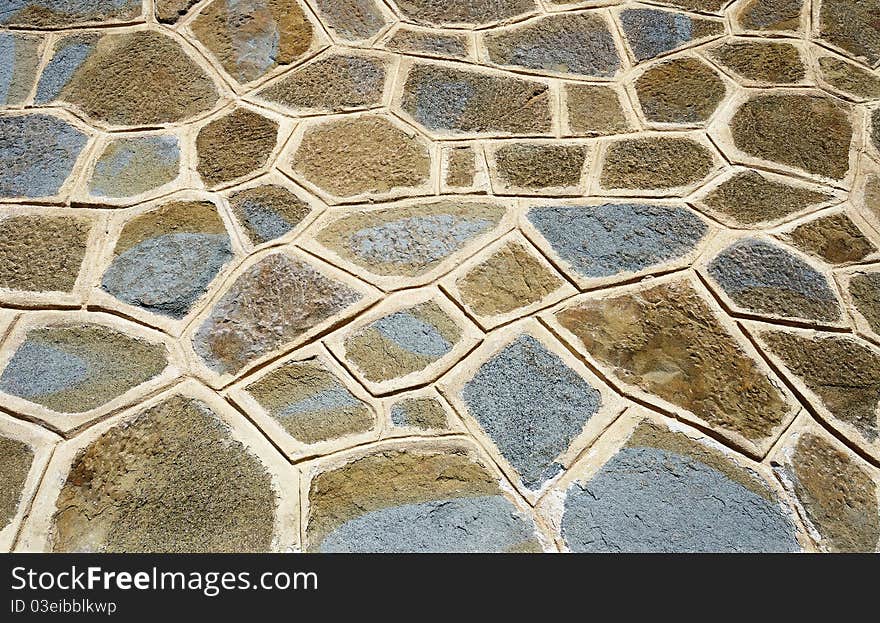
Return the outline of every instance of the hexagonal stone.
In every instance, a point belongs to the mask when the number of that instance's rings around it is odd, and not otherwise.
[[[177,137],[173,135],[156,135],[120,139],[110,142],[98,158],[88,184],[88,191],[92,196],[115,198],[133,197],[156,189],[175,180],[179,176],[180,164],[180,145]]]
[[[21,26],[41,28],[65,27],[93,23],[119,22],[136,20],[141,16],[142,8],[141,0],[115,0],[111,3],[100,0],[8,0],[0,16],[0,24],[11,26]]]
[[[390,417],[394,427],[404,429],[415,429],[428,432],[445,430],[450,427],[446,410],[436,398],[430,397],[414,397],[399,400],[390,406]]]
[[[102,35],[70,35],[59,40],[38,84],[36,103],[62,102],[74,105],[89,117],[106,124],[127,126],[160,124],[181,121],[208,110],[214,105],[219,96],[215,85],[208,75],[188,56],[174,38],[151,30]]]
[[[196,141],[198,156],[197,170],[208,186],[216,186],[250,174],[265,166],[276,145],[278,130],[278,123],[248,109],[238,108],[233,111],[207,124],[199,131]]]
[[[832,264],[844,264],[860,261],[877,252],[877,248],[845,213],[835,213],[811,220],[798,226],[786,236],[794,246],[805,252]]]
[[[880,99],[880,78],[874,73],[853,63],[846,61],[841,58],[826,54],[818,59],[821,79],[834,88],[860,100],[871,100]]]
[[[431,157],[425,140],[413,132],[402,129],[383,116],[375,115],[339,118],[313,125],[306,129],[291,161],[291,165],[294,171],[319,188],[336,197],[352,197],[360,195],[380,195],[402,190],[419,188],[427,183],[430,175]]]
[[[277,496],[269,471],[249,449],[234,437],[229,426],[204,401],[176,394],[105,431],[77,453],[55,503],[56,511],[52,519],[52,549],[57,552],[262,552],[272,550]]]
[[[160,374],[167,367],[167,351],[163,345],[133,337],[104,325],[69,322],[50,326],[31,328],[6,364],[0,377],[0,391],[40,405],[59,413],[83,413],[99,407]]]
[[[507,29],[491,32],[484,36],[490,61],[499,65],[519,67],[536,71],[569,74],[591,77],[611,77],[617,73],[621,64],[607,21],[597,13],[586,12],[582,13],[565,13],[543,17]]]
[[[16,116],[0,116],[0,197],[26,197],[37,198],[57,195],[69,175],[88,139],[85,134],[64,120],[44,114],[28,114]]]
[[[178,319],[187,315],[195,303],[205,292],[212,281],[233,255],[229,237],[214,205],[210,202],[176,201],[130,220],[121,231],[115,247],[112,261],[103,274],[101,288],[121,301],[147,311]]]
[[[269,184],[238,191],[230,195],[229,200],[233,213],[246,231],[249,238],[256,246],[281,237],[296,228],[311,212],[309,204],[281,185]]]
[[[154,0],[156,18],[160,23],[173,24],[186,14],[199,0]]]
[[[836,322],[842,317],[839,303],[825,276],[808,263],[782,247],[757,238],[744,238],[730,245],[714,257],[707,267],[708,274],[721,288],[737,306],[749,312],[777,317],[800,319],[821,322]]]
[[[649,122],[672,123],[701,123],[707,121],[725,97],[726,88],[724,83],[713,69],[697,58],[682,57],[654,65],[640,76],[635,83],[635,88],[643,113]]]
[[[844,50],[860,60],[864,60],[873,65],[880,60],[880,24],[877,20],[878,7],[875,1],[853,0],[823,0],[819,14],[818,33],[824,40]]]
[[[811,428],[789,441],[783,451],[784,463],[777,468],[791,489],[815,534],[819,536],[819,545],[822,550],[830,552],[876,552],[880,536],[880,513],[877,500],[878,486],[867,465],[826,435]]]
[[[614,142],[607,147],[600,179],[602,186],[609,189],[630,189],[663,190],[692,185],[703,180],[711,171],[714,165],[713,155],[707,147],[689,138],[679,137],[654,136],[652,137],[625,139]]]
[[[381,3],[377,0],[314,0],[312,3],[323,23],[337,38],[353,42],[367,40],[378,34],[391,21],[381,7]]]
[[[290,64],[303,56],[311,48],[313,40],[313,27],[297,0],[213,0],[191,24],[191,29],[200,42],[204,44],[233,78],[241,82],[248,82],[259,78],[278,66]]]
[[[428,25],[484,25],[508,20],[519,15],[535,11],[535,0],[448,0],[444,2],[437,2],[433,0],[392,0],[404,17],[416,22]]]
[[[509,552],[542,551],[533,521],[503,495],[496,479],[482,462],[478,462],[462,447],[452,445],[440,452],[417,448],[407,450],[394,448],[380,449],[364,456],[349,458],[347,462],[313,477],[309,492],[309,515],[305,534],[308,549],[323,552]]]
[[[738,10],[735,17],[741,27],[750,30],[774,31],[799,30],[801,25],[801,18],[804,2],[803,0],[747,0]]]
[[[636,8],[623,10],[618,16],[628,44],[636,61],[643,61],[684,47],[699,40],[718,35],[723,34],[724,26],[723,21],[697,17],[681,13],[650,8]]]
[[[636,286],[625,292],[583,299],[555,314],[555,320],[577,340],[577,345],[618,378],[649,400],[655,396],[691,413],[730,440],[756,454],[768,450],[779,430],[792,419],[794,409],[752,349],[735,334],[717,309],[686,279],[678,278],[660,283]]]
[[[567,194],[581,187],[587,161],[591,151],[585,143],[503,143],[495,147],[492,153],[495,174],[496,192],[507,194]]]
[[[22,104],[27,98],[35,82],[40,60],[40,50],[42,43],[42,37],[25,34],[6,32],[0,32],[0,105],[6,106]]]
[[[709,231],[705,222],[685,205],[659,205],[643,203],[611,203],[600,205],[566,205],[533,207],[527,213],[527,219],[547,242],[552,250],[582,286],[593,280],[615,276],[629,276],[680,259],[692,253]]]
[[[387,71],[387,60],[384,56],[361,54],[331,54],[322,57],[287,73],[278,81],[258,92],[258,97],[283,106],[299,113],[308,112],[339,112],[366,108],[381,105]]]
[[[49,291],[68,292],[73,289],[82,266],[89,234],[93,225],[92,219],[75,216],[45,215],[33,215],[10,216],[0,220],[0,288],[14,290],[38,292]]]
[[[867,270],[855,274],[850,278],[848,286],[848,293],[857,311],[866,321],[869,327],[876,335],[880,337],[880,271],[874,270]]]
[[[471,46],[471,41],[467,34],[455,32],[445,32],[406,26],[402,26],[382,45],[385,49],[402,53],[453,59],[468,59]]]
[[[410,70],[407,76],[400,105],[403,111],[428,130],[459,134],[550,134],[552,121],[550,88],[547,84],[504,75],[431,64],[416,64]]]
[[[674,431],[661,424],[646,419],[639,423],[624,444],[593,475],[571,483],[565,493],[561,532],[566,547],[573,552],[701,553],[706,552],[800,552],[791,511],[783,510],[783,500],[753,468],[744,467],[734,456],[693,431]]]
[[[737,148],[749,155],[836,180],[844,178],[849,170],[849,154],[853,131],[847,109],[829,97],[816,94],[762,94],[754,97],[742,105],[730,121],[730,129]]]
[[[620,93],[608,86],[579,84],[570,83],[565,85],[564,91],[568,124],[572,135],[599,136],[629,132],[631,125],[624,111]]]
[[[710,57],[746,81],[764,84],[790,84],[802,82],[806,76],[805,67],[798,48],[788,43],[768,41],[738,40],[728,40],[720,45],[710,49],[708,53]]]

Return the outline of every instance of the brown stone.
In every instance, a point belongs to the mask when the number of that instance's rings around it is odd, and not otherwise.
[[[688,138],[670,137],[652,137],[620,140],[607,146],[600,184],[605,188],[638,189],[666,189],[693,184],[702,180],[709,174],[713,165],[712,154],[706,147]]]
[[[85,255],[87,239],[92,225],[90,220],[77,217],[32,215],[28,216],[13,216],[0,221],[0,288],[29,291],[71,291],[76,281]]]
[[[619,94],[612,88],[600,85],[566,84],[565,91],[568,109],[568,119],[571,132],[576,135],[593,136],[599,136],[623,133],[631,130],[631,126],[625,114]]]
[[[801,82],[805,77],[805,68],[798,48],[791,44],[779,42],[751,41],[735,40],[726,42],[710,50],[709,55],[720,64],[746,80],[763,83],[776,84],[789,84]]]
[[[877,251],[876,247],[861,231],[849,217],[842,213],[838,213],[829,216],[821,217],[803,224],[794,229],[788,236],[793,244],[805,252],[818,257],[832,264],[842,264],[859,261]]]
[[[18,511],[23,491],[34,457],[33,450],[26,444],[16,440],[0,436],[0,479],[0,531],[12,521]]]
[[[799,30],[801,21],[800,19],[803,6],[803,0],[750,0],[742,5],[737,14],[737,19],[743,28],[751,30],[781,31],[790,30]]]
[[[494,159],[499,180],[507,190],[514,189],[525,189],[535,191],[548,188],[572,188],[580,185],[590,148],[581,144],[553,144],[513,143],[503,145],[494,151]]]
[[[826,41],[873,65],[880,59],[880,12],[876,0],[822,0],[818,26],[820,36]]]
[[[258,114],[245,109],[237,109],[232,112],[209,123],[199,131],[196,143],[198,154],[198,172],[208,186],[215,186],[252,173],[265,166],[276,144],[278,129],[277,123]]]
[[[707,121],[724,98],[726,93],[725,85],[714,70],[696,58],[684,57],[654,65],[637,79],[635,87],[644,114],[649,121],[667,123],[698,123]]]
[[[880,336],[880,271],[867,271],[853,275],[849,282],[848,290],[854,304],[859,313],[863,316],[874,333]]]
[[[457,188],[468,188],[474,185],[476,174],[476,154],[473,147],[468,146],[464,147],[455,147],[448,150],[447,163],[445,181],[446,186]]]
[[[188,12],[190,8],[196,4],[199,0],[155,0],[155,10],[158,21],[164,23],[171,24],[175,23]]]
[[[880,77],[868,70],[842,59],[832,56],[824,56],[818,59],[822,79],[833,87],[858,98],[867,100],[880,99]]]

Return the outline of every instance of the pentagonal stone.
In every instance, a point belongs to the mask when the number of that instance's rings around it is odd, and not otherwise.
[[[848,291],[853,303],[857,310],[866,320],[870,328],[876,335],[880,336],[880,271],[865,271],[853,275],[849,282]]]
[[[219,97],[215,86],[209,77],[183,50],[174,38],[154,31],[138,31],[103,35],[72,35],[61,39],[55,46],[53,54],[38,83],[36,103],[41,104],[57,101],[74,105],[91,118],[112,125],[145,125],[175,122],[192,117],[211,108]]]
[[[798,226],[787,236],[791,243],[806,253],[818,257],[831,264],[842,264],[860,261],[877,251],[877,247],[872,243],[849,217],[842,212],[818,218]]]
[[[625,133],[631,129],[631,125],[624,112],[620,94],[611,87],[600,85],[572,84],[565,84],[565,100],[567,104],[568,121],[571,132],[576,135],[599,136],[621,133]]]
[[[36,198],[56,195],[70,174],[79,155],[87,142],[87,136],[70,124],[58,118],[43,114],[28,114],[28,115],[0,117],[0,197],[25,197]]]
[[[390,21],[380,7],[381,3],[377,0],[314,0],[313,4],[326,27],[340,39],[348,41],[360,41],[370,39],[379,33]]]
[[[19,345],[0,376],[0,391],[13,395],[62,413],[82,413],[100,406],[158,375],[167,367],[167,354],[164,346],[133,337],[102,325],[79,323],[69,323],[28,330],[23,343]]]
[[[309,513],[306,534],[308,549],[324,552],[516,552],[541,550],[532,519],[516,508],[502,493],[496,480],[483,465],[475,461],[462,449],[454,447],[443,453],[415,449],[407,451],[392,449],[375,451],[315,477],[309,490]]]
[[[228,182],[256,171],[265,166],[276,144],[278,126],[276,122],[249,110],[239,108],[224,116],[209,123],[199,131],[196,141],[198,156],[197,170],[207,185],[212,186]]]
[[[566,490],[561,527],[562,537],[568,549],[574,552],[706,553],[711,552],[795,552],[800,550],[791,513],[782,510],[782,500],[757,473],[741,466],[726,453],[681,432],[675,432],[644,420],[619,450],[589,480],[574,483]]]
[[[431,160],[426,141],[411,131],[404,131],[384,117],[375,114],[360,117],[335,119],[307,129],[290,163],[294,171],[319,188],[337,197],[350,197],[365,194],[385,194],[395,190],[419,187],[426,183],[429,177]]]
[[[806,74],[804,65],[797,47],[788,43],[763,41],[735,40],[726,42],[710,50],[708,54],[721,65],[747,81],[776,84],[791,84],[803,81]]]
[[[240,82],[247,82],[257,79],[278,66],[290,64],[303,56],[311,47],[313,39],[313,27],[297,0],[215,0],[202,11],[191,25],[193,33],[211,52],[230,75]]]
[[[161,135],[119,139],[108,144],[98,159],[88,184],[88,191],[94,196],[114,198],[130,197],[151,191],[175,180],[179,174],[180,164],[180,148],[178,138],[172,135]]]
[[[405,398],[394,403],[389,410],[392,422],[395,427],[417,429],[423,431],[433,431],[447,429],[449,424],[446,410],[436,398],[422,397],[424,398]]]
[[[0,530],[6,528],[17,515],[28,476],[34,460],[34,452],[31,446],[18,440],[4,436],[0,436],[0,454],[3,458],[0,464],[0,482],[4,483],[0,491]]]
[[[519,67],[537,71],[563,73],[593,77],[609,77],[615,75],[620,68],[620,60],[607,22],[597,13],[565,13],[546,17],[504,30],[487,34],[485,40],[490,60],[495,64]]]
[[[648,8],[622,10],[619,17],[625,36],[636,60],[643,61],[686,46],[694,41],[724,33],[724,25],[721,21],[695,17],[687,14]]]
[[[834,179],[844,179],[849,169],[849,154],[853,129],[846,109],[831,98],[812,94],[764,94],[755,97],[742,105],[730,122],[731,132],[737,148],[749,155],[806,171],[810,173]]]
[[[428,25],[482,25],[504,21],[525,13],[531,12],[536,9],[534,0],[450,0],[443,2],[437,2],[433,0],[393,0],[404,17],[408,18],[416,22]]]
[[[502,191],[520,190],[529,193],[540,193],[549,189],[572,189],[580,186],[590,149],[585,144],[504,143],[494,151],[494,160],[498,181]]]
[[[129,221],[123,229],[115,247],[113,260],[103,275],[101,285],[102,289],[124,302],[152,312],[178,319],[184,317],[203,294],[219,271],[232,257],[231,242],[214,205],[208,202],[173,202]]]
[[[636,80],[635,87],[643,113],[648,121],[668,123],[695,123],[707,121],[724,98],[726,93],[726,86],[713,69],[696,58],[684,57],[654,65]]]
[[[266,257],[243,272],[230,286],[198,328],[192,338],[194,351],[203,359],[206,366],[219,374],[235,373],[253,361],[295,340],[316,326],[343,312],[362,298],[361,293],[328,276],[324,272],[297,258],[277,253]]]
[[[35,81],[40,59],[40,49],[42,42],[42,37],[8,32],[0,32],[0,104],[5,106],[22,104],[27,98]]]
[[[880,77],[873,72],[835,56],[828,55],[820,57],[818,61],[822,79],[831,86],[858,99],[867,100],[880,99]]]
[[[0,24],[11,26],[23,26],[43,28],[66,27],[89,23],[132,21],[141,16],[142,6],[141,0],[116,0],[109,2],[98,0],[7,0],[0,16]]]
[[[557,321],[578,339],[587,352],[625,382],[689,411],[714,428],[726,433],[741,436],[754,445],[766,445],[781,425],[786,424],[792,411],[784,396],[765,371],[761,368],[688,281],[682,279],[657,285],[648,285],[630,293],[580,302],[557,313]]]
[[[880,24],[877,19],[878,7],[875,0],[823,0],[820,9],[818,29],[822,39],[873,65],[880,59]]]
[[[736,15],[736,19],[743,28],[750,30],[782,31],[789,30],[799,30],[801,23],[801,16],[804,4],[803,0],[749,0],[741,6]]]
[[[375,424],[375,414],[370,406],[355,396],[316,357],[306,360],[287,363],[245,388],[267,413],[291,436],[302,443],[313,444],[367,431]]]
[[[375,106],[381,104],[386,78],[386,60],[382,57],[365,55],[335,54],[323,57],[288,73],[280,80],[260,91],[258,95],[265,100],[282,105],[296,112],[338,112]]]
[[[174,396],[103,433],[75,457],[57,500],[52,529],[54,552],[252,552],[272,550],[277,495],[265,466],[242,444],[231,437],[230,429],[204,402],[183,396]]]
[[[154,0],[156,17],[159,22],[169,24],[173,24],[186,14],[199,0]]]
[[[73,287],[79,274],[85,254],[87,241],[92,225],[91,220],[75,216],[22,215],[8,217],[0,221],[0,288],[27,291],[52,291],[69,292]]]
[[[233,193],[229,198],[233,213],[244,228],[253,244],[262,244],[283,236],[294,229],[311,211],[311,206],[307,203],[285,188],[277,185],[262,185]]]
[[[842,313],[837,298],[824,276],[809,264],[781,247],[759,239],[748,238],[736,242],[725,249],[710,262],[707,268],[709,274],[738,306],[753,313],[816,321],[837,321]]]
[[[461,134],[548,134],[551,129],[551,95],[548,85],[540,82],[437,65],[417,64],[410,70],[405,83],[401,106],[415,121],[429,130]]]
[[[465,59],[469,57],[470,42],[468,34],[453,32],[439,32],[431,30],[402,26],[384,43],[384,48],[389,50],[403,53],[454,59]]]
[[[703,145],[688,138],[658,136],[654,137],[627,139],[614,142],[607,147],[600,181],[603,187],[625,189],[669,189],[694,184],[704,179],[713,168],[713,158],[711,152]]]
[[[537,207],[529,210],[527,217],[561,259],[579,275],[586,278],[599,278],[639,272],[685,256],[695,248],[709,231],[703,220],[685,206],[621,203],[617,204]]]

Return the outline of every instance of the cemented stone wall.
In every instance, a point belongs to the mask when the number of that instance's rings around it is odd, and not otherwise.
[[[672,0],[665,2],[521,0],[4,0],[0,19],[0,549],[26,551],[511,551],[515,552],[876,551],[880,545],[880,4],[878,0]]]

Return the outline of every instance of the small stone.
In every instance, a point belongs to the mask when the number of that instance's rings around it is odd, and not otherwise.
[[[197,170],[206,184],[212,186],[223,184],[252,173],[265,166],[276,144],[279,125],[274,121],[246,109],[239,108],[224,116],[209,123],[199,131],[196,141],[198,156]]]
[[[8,26],[19,26],[41,28],[51,28],[77,26],[85,24],[123,22],[133,21],[141,17],[142,7],[142,0],[116,0],[109,2],[102,0],[7,0],[0,15],[0,24]]]
[[[876,271],[869,272],[867,271],[856,274],[850,279],[848,290],[853,303],[857,310],[866,320],[870,328],[876,335],[880,336],[880,272]]]
[[[580,187],[590,149],[584,144],[561,144],[505,143],[494,151],[494,161],[502,191],[509,192],[515,190],[534,192],[551,189],[570,189]]]
[[[42,37],[8,32],[0,32],[0,106],[13,106],[23,104],[28,97],[35,82],[40,60],[40,50],[42,43]]]
[[[436,398],[409,398],[398,401],[391,407],[390,414],[394,426],[404,428],[414,428],[425,431],[448,429],[448,421],[446,411]]]
[[[370,406],[354,396],[321,362],[315,358],[307,360],[287,363],[245,388],[267,413],[281,425],[283,429],[295,439],[308,445],[369,431],[375,423],[375,416]]]
[[[606,188],[662,190],[691,185],[703,180],[713,168],[713,158],[711,153],[705,146],[688,138],[670,137],[651,137],[643,138],[624,139],[610,144],[606,151],[601,177],[601,185]]]
[[[21,215],[8,217],[0,221],[0,288],[13,290],[37,292],[48,291],[68,292],[73,289],[81,268],[92,223],[89,219],[66,216]]]
[[[30,446],[17,440],[0,435],[0,456],[4,457],[0,465],[0,481],[3,485],[0,489],[0,530],[5,529],[12,521],[18,512],[25,486],[34,458],[34,453]]]
[[[190,10],[200,0],[154,0],[156,17],[159,22],[167,24],[174,24]]]
[[[311,212],[311,208],[307,203],[285,188],[277,185],[263,185],[233,193],[229,199],[234,214],[245,229],[252,242],[259,245],[281,237],[293,230]]]
[[[536,9],[534,0],[447,0],[441,3],[434,0],[392,0],[404,17],[425,25],[486,25],[506,21],[523,14],[532,12]]]
[[[797,47],[787,43],[762,41],[734,40],[725,42],[709,51],[710,57],[745,80],[768,84],[794,84],[805,80],[805,68]]]
[[[466,146],[464,147],[456,147],[448,149],[447,154],[445,174],[445,186],[455,188],[469,188],[473,186],[475,182],[477,173],[477,167],[476,160],[477,156],[473,147]]]
[[[389,50],[406,54],[413,54],[453,59],[468,59],[470,43],[467,35],[454,32],[439,32],[431,30],[402,26],[385,42],[384,47]]]
[[[631,125],[624,112],[619,93],[612,88],[603,85],[565,84],[565,91],[569,126],[572,133],[576,135],[593,136],[601,136],[621,133],[625,133],[631,130]]]
[[[178,177],[180,166],[180,148],[178,138],[172,135],[162,135],[120,139],[110,142],[97,161],[88,186],[91,195],[102,197],[116,198],[131,197],[154,190],[173,181]]]
[[[803,0],[750,0],[741,6],[736,16],[738,23],[744,28],[750,30],[773,31],[796,31],[800,29]]]
[[[880,22],[878,22],[878,7],[875,0],[822,0],[818,27],[820,36],[827,42],[844,50],[859,59],[863,59],[873,66],[880,60]]]
[[[831,264],[842,264],[860,261],[877,251],[877,247],[867,238],[849,217],[842,213],[818,218],[803,224],[794,229],[788,236],[793,244],[806,253],[818,257]]]
[[[874,73],[859,66],[834,56],[823,56],[818,59],[822,79],[833,87],[859,99],[870,100],[880,99],[880,78]]]
[[[693,42],[724,33],[724,26],[722,21],[695,17],[682,13],[647,8],[625,9],[620,13],[619,18],[628,43],[636,60],[640,62],[684,47]]]
[[[726,86],[713,69],[697,58],[683,57],[674,60],[663,62],[653,66],[636,80],[635,89],[645,116],[649,122],[670,123],[703,123],[709,119],[726,95]]]
[[[377,0],[314,0],[313,5],[326,27],[339,38],[346,41],[354,42],[368,40],[375,36],[389,23],[389,19],[380,8],[381,3]]]
[[[37,198],[57,195],[69,175],[88,139],[86,135],[64,120],[44,114],[28,114],[17,116],[0,116],[0,197],[22,197]]]

